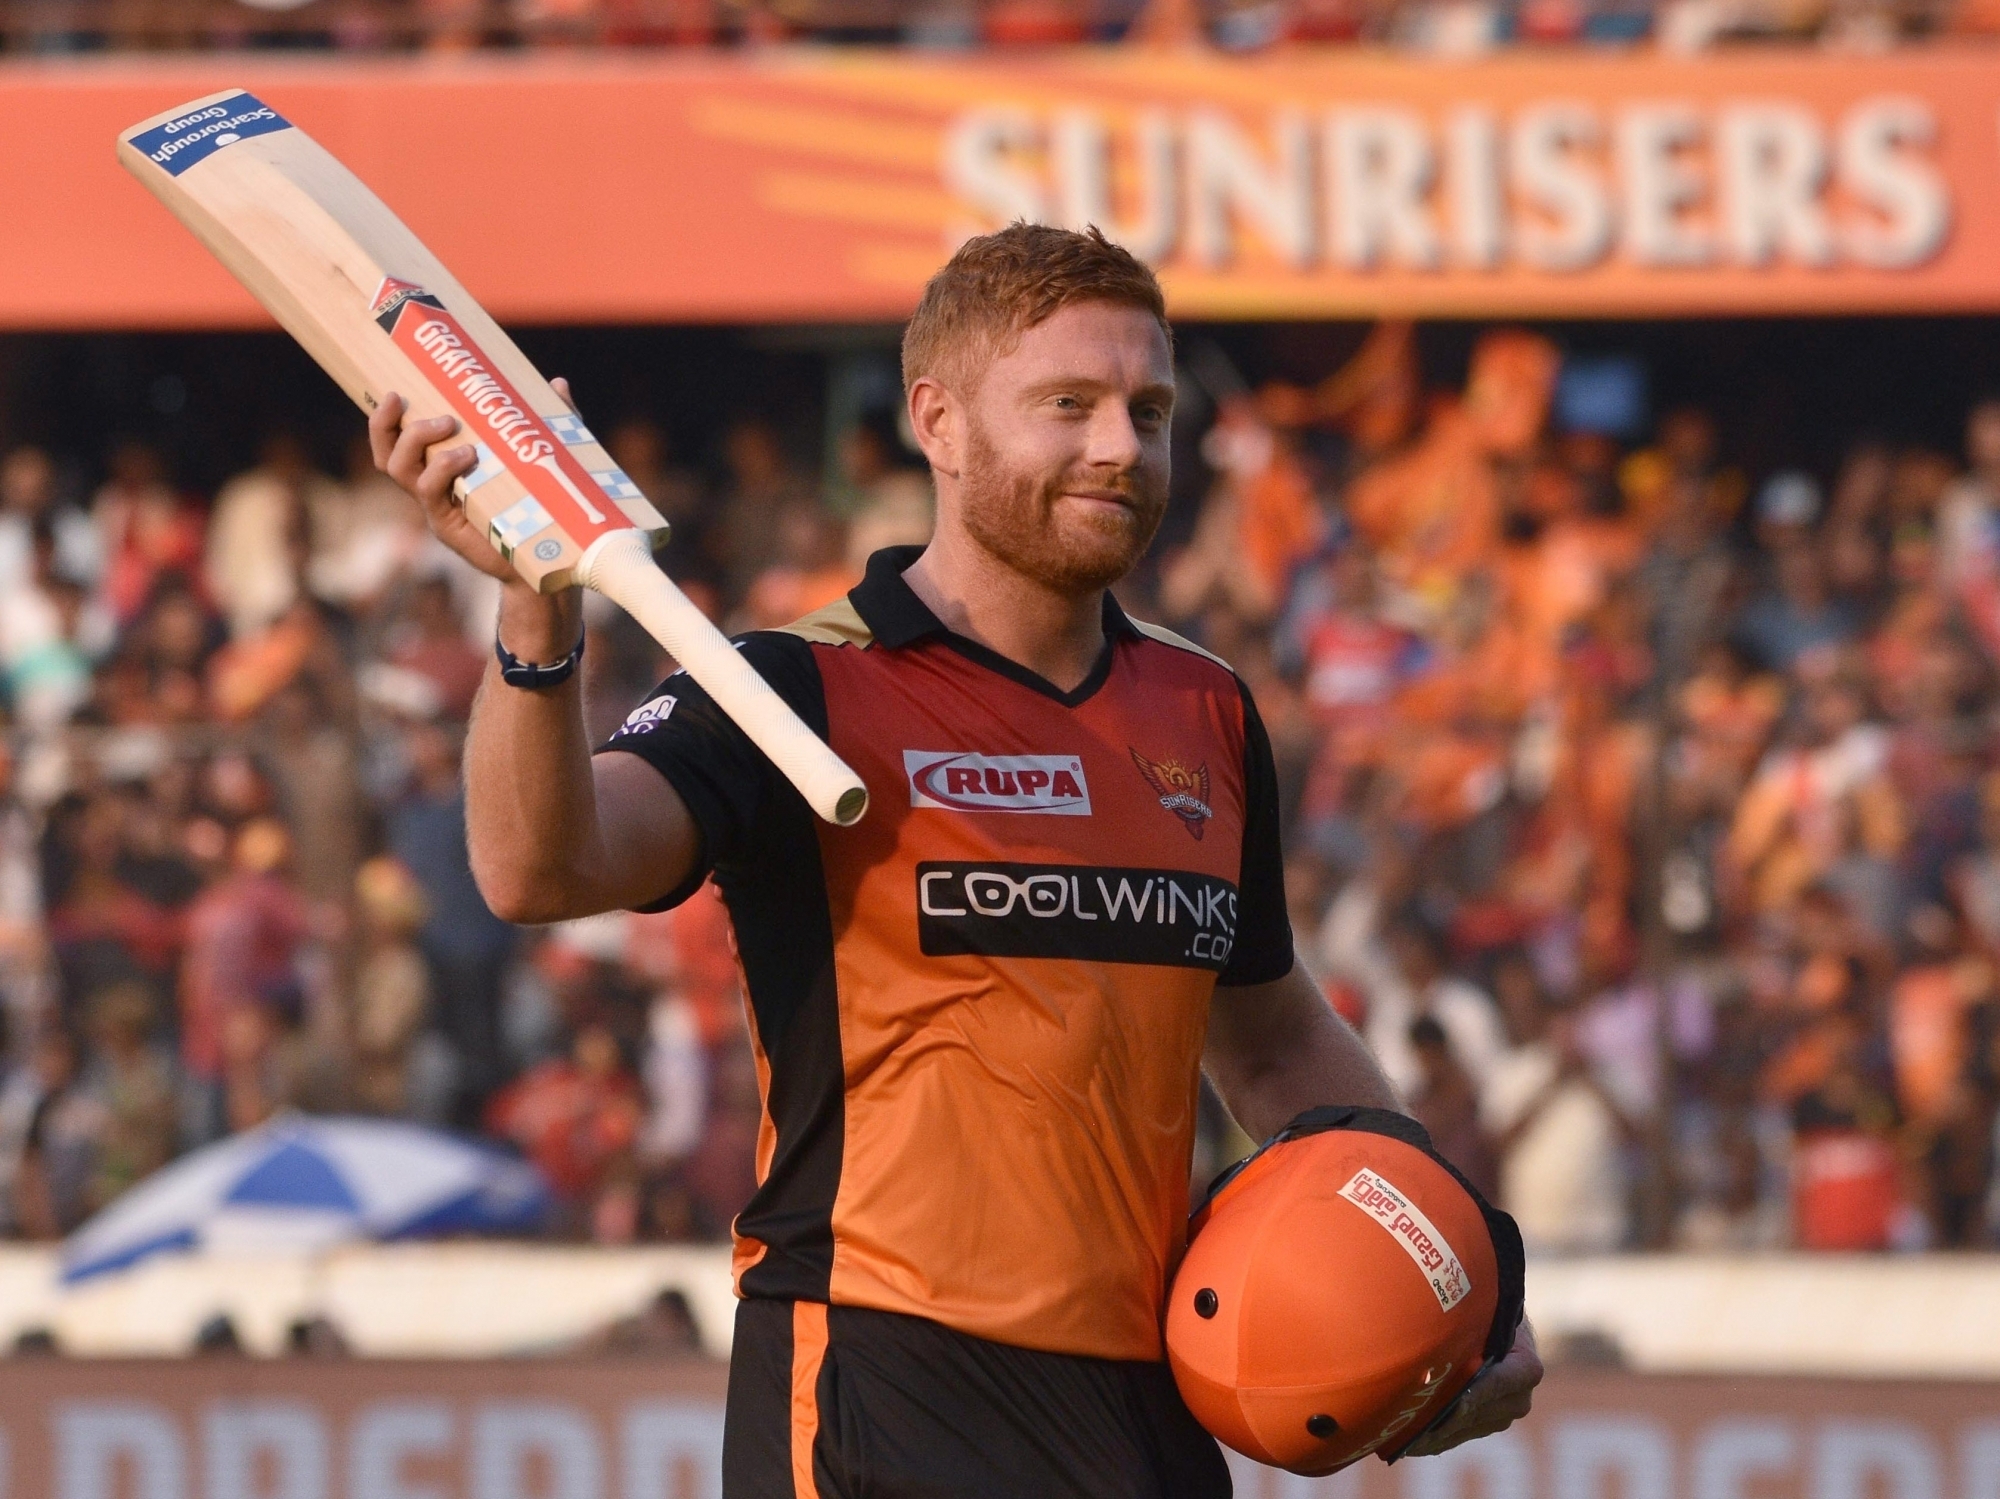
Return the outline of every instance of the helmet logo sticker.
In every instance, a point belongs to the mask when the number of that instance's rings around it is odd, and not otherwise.
[[[1448,1311],[1472,1291],[1469,1275],[1445,1238],[1409,1198],[1376,1173],[1364,1167],[1340,1190],[1339,1196],[1355,1204],[1391,1234],[1422,1271],[1443,1310]]]

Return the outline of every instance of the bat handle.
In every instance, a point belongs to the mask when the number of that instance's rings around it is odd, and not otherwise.
[[[869,795],[862,780],[802,721],[711,622],[657,566],[645,533],[637,529],[620,529],[601,536],[586,549],[576,572],[581,582],[619,605],[674,657],[787,778],[820,817],[841,827],[856,823],[867,809]]]

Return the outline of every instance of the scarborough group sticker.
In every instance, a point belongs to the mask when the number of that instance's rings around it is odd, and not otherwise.
[[[240,93],[168,120],[153,129],[133,137],[130,144],[174,177],[219,150],[247,138],[292,128],[288,122],[251,94]]]
[[[1341,1190],[1339,1196],[1357,1205],[1389,1232],[1424,1273],[1443,1311],[1449,1311],[1471,1291],[1469,1276],[1445,1238],[1407,1196],[1372,1171],[1363,1168]]]

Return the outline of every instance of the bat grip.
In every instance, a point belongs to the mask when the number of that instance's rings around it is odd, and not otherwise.
[[[686,669],[792,784],[821,818],[840,826],[852,825],[867,811],[868,794],[864,783],[792,710],[656,564],[646,535],[638,529],[620,529],[599,537],[585,551],[576,572],[580,581],[622,607]]]

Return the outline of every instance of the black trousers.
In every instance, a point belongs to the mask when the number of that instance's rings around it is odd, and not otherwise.
[[[1110,1361],[1010,1347],[965,1335],[924,1319],[867,1309],[748,1299],[738,1306],[722,1465],[725,1499],[1230,1499],[1231,1479],[1219,1449],[1188,1412],[1164,1363]]]

